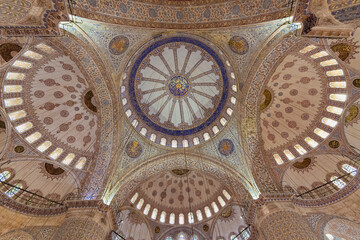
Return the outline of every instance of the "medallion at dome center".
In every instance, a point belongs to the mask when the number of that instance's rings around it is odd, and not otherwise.
[[[190,86],[188,81],[185,77],[181,76],[175,76],[171,78],[168,85],[168,88],[171,94],[175,95],[173,96],[178,96],[180,97],[185,95],[189,90]]]

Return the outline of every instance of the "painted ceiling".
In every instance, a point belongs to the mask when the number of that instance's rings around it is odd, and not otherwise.
[[[120,211],[125,204],[124,223],[130,225],[136,223],[130,231],[136,240],[139,234],[149,234],[147,223],[168,225],[197,224],[220,226],[214,231],[217,237],[228,236],[239,231],[233,218],[241,216],[241,207],[229,206],[233,204],[246,204],[268,192],[289,191],[297,195],[331,180],[332,175],[349,174],[342,189],[334,185],[327,194],[317,193],[298,201],[331,198],[337,200],[345,195],[345,190],[351,192],[358,178],[347,171],[359,167],[353,159],[358,156],[360,78],[359,59],[360,33],[358,29],[347,39],[319,39],[305,38],[298,35],[297,26],[282,18],[288,15],[287,1],[224,1],[220,0],[200,1],[112,1],[80,0],[69,8],[75,16],[73,22],[56,25],[69,17],[59,1],[46,7],[53,11],[44,18],[44,8],[34,8],[38,1],[0,1],[6,10],[0,21],[1,32],[13,37],[0,37],[1,115],[0,127],[1,169],[13,174],[9,181],[15,184],[20,183],[43,196],[59,202],[73,195],[85,199],[100,198]],[[61,35],[57,38],[29,37],[15,38],[27,29],[30,35]],[[10,26],[5,31],[3,25],[7,17],[13,17]],[[23,29],[16,28],[23,25],[20,19],[31,19]],[[181,232],[166,230],[172,237]],[[173,169],[190,171],[181,175]],[[231,208],[233,216],[222,215]],[[37,33],[34,26],[44,26]],[[224,189],[232,195],[229,199]],[[155,208],[159,211],[152,217]],[[58,196],[53,190],[58,188]]]

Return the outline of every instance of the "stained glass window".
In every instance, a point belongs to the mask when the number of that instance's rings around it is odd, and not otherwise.
[[[224,197],[225,196],[227,200],[230,200],[231,198],[230,194],[224,189],[223,192]]]
[[[346,82],[338,81],[340,82],[330,82],[329,85],[331,88],[346,88]]]
[[[39,43],[41,44],[36,45],[36,48],[41,49],[39,50],[43,51],[47,53],[51,53],[54,52],[54,49],[43,43]]]
[[[140,199],[136,207],[137,209],[141,209],[143,205],[144,201],[144,199]]]
[[[177,240],[186,240],[187,239],[185,234],[183,233],[179,233],[178,236]]]
[[[6,191],[5,193],[8,197],[12,197],[18,193],[22,187],[22,184],[18,183],[14,185],[15,186],[11,188]]]
[[[184,224],[184,215],[185,214],[181,213],[179,215],[179,224],[182,224],[180,225]]]
[[[202,221],[203,220],[203,216],[201,210],[197,210],[196,213],[198,221]]]
[[[33,124],[30,122],[26,122],[22,124],[15,127],[16,129],[19,133],[23,133],[27,131],[33,127]]]
[[[167,240],[173,240],[172,237],[171,238],[170,236],[165,239]]]
[[[26,116],[26,112],[24,110],[20,110],[15,112],[9,113],[9,117],[11,121],[12,121],[22,118]]]
[[[51,158],[55,160],[62,154],[63,150],[62,148],[57,148],[48,156]]]
[[[29,50],[30,51],[26,51],[23,55],[26,57],[33,59],[38,60],[42,58],[42,55]]]
[[[328,56],[328,53],[324,51],[321,51],[315,54],[311,55],[311,58],[316,59],[321,57]]]
[[[343,181],[344,180],[339,179],[335,176],[332,176],[330,179],[335,186],[341,189],[342,188],[347,184]]]
[[[21,85],[5,85],[4,88],[4,92],[9,93],[13,93],[22,92],[23,89]]]
[[[30,69],[32,66],[32,64],[28,62],[16,60],[13,65],[13,67],[16,67],[26,69]]]
[[[343,111],[343,109],[338,107],[332,106],[328,106],[327,109],[328,112],[333,113],[339,115],[341,115]]]
[[[297,151],[299,154],[303,155],[308,152],[301,146],[302,145],[296,144],[294,147]]]
[[[163,210],[160,216],[160,221],[161,223],[165,223],[166,216],[166,212],[164,211]]]
[[[211,205],[215,213],[216,213],[220,210],[219,209],[216,203],[214,202],[212,202]]]
[[[226,204],[224,200],[221,196],[218,196],[218,200],[221,206],[224,207]]]
[[[335,70],[327,71],[326,74],[328,76],[343,76],[344,74],[343,70],[342,69],[339,69]]]
[[[213,130],[214,134],[218,133],[219,132],[219,128],[216,126],[214,126],[212,130]]]
[[[204,133],[203,136],[205,140],[206,141],[210,139],[210,137],[209,133]]]
[[[192,240],[199,240],[199,239],[195,234],[192,238]]]
[[[318,142],[317,142],[313,139],[309,137],[307,137],[304,139],[307,144],[308,144],[313,148],[317,147],[319,145]]]
[[[43,152],[47,150],[52,144],[50,141],[46,141],[44,142],[39,146],[36,148],[41,152]]]
[[[320,65],[324,67],[328,66],[337,65],[338,63],[335,59],[331,59],[329,60],[328,60],[320,62]]]
[[[332,119],[331,119],[324,117],[323,119],[322,117],[322,121],[321,119],[322,123],[325,123],[323,124],[327,125],[331,127],[335,127],[336,126],[338,122]]]
[[[4,102],[6,107],[16,106],[17,105],[21,105],[23,103],[23,99],[21,98],[12,98],[8,99],[5,99]]]
[[[151,134],[150,139],[151,141],[155,142],[156,139],[156,135],[155,134]]]
[[[23,80],[25,76],[23,73],[21,73],[9,72],[8,74],[7,72],[6,79],[9,80]]]
[[[194,216],[192,212],[189,212],[188,215],[188,222],[191,223],[189,224],[194,223]]]
[[[284,163],[282,159],[279,154],[274,154],[273,156],[277,164],[280,165]]]
[[[283,151],[286,156],[288,159],[289,160],[293,160],[295,158],[294,155],[290,152],[291,151],[287,149]]]
[[[171,213],[170,215],[169,222],[171,224],[175,224],[175,213]]]
[[[329,98],[332,100],[337,101],[345,102],[347,98],[347,95],[345,94],[330,94]]]
[[[351,176],[355,176],[357,172],[357,169],[354,167],[348,164],[343,164],[342,167],[342,169],[348,173],[350,173]]]
[[[204,209],[206,217],[209,218],[213,215],[212,214],[209,207],[207,205]]]
[[[304,48],[301,50],[300,49],[300,53],[306,53],[311,51],[317,48],[315,45],[308,45],[308,46]]]
[[[78,161],[75,166],[75,168],[79,169],[83,169],[83,168],[85,165],[87,159],[84,157],[80,157]]]
[[[146,204],[146,205],[143,212],[145,214],[143,215],[148,215],[149,212],[151,207],[150,204]]]
[[[3,171],[5,172],[0,173],[0,182],[3,182],[10,178],[11,174],[9,171]]]
[[[66,165],[69,165],[75,157],[75,154],[71,153],[70,153],[63,159],[62,163]]]
[[[131,199],[130,201],[131,203],[135,203],[136,199],[137,199],[139,194],[137,193],[135,193]]]
[[[318,135],[319,136],[324,139],[328,137],[329,135],[329,133],[319,128],[316,128],[314,131],[314,133]]]
[[[157,216],[158,210],[157,208],[154,208],[152,212],[151,218],[154,220],[155,220]]]

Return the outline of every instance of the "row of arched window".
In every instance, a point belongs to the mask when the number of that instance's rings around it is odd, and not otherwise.
[[[346,184],[343,180],[338,178],[338,177],[334,175],[335,176],[331,176],[330,180],[336,187],[340,189],[344,187]],[[352,176],[355,176],[357,172],[357,169],[354,167],[348,164],[343,164],[342,167],[343,170],[348,173]]]
[[[325,68],[330,66],[336,70],[327,70],[326,74],[329,80],[329,87],[333,89],[342,89],[346,88],[346,83],[344,73],[336,59],[328,59],[329,55],[326,51],[322,51],[321,49],[314,45],[309,45],[299,51],[300,53],[305,54],[311,54],[309,58],[319,61],[321,67]],[[327,112],[333,114],[332,118],[324,116],[321,120],[322,126],[318,127],[313,130],[314,136],[319,137],[322,139],[326,139],[331,133],[324,129],[330,128],[334,128],[339,123],[335,119],[342,114],[344,109],[335,105],[339,103],[344,103],[347,99],[347,95],[342,93],[330,93],[328,97],[332,105],[328,105],[326,108]],[[284,164],[284,156],[286,161],[291,161],[300,156],[305,154],[309,151],[305,149],[308,147],[299,143],[298,143],[291,148],[293,149],[285,149],[284,151],[273,154],[273,158],[278,165]],[[319,142],[309,136],[306,136],[303,141],[311,148],[316,148],[319,144]],[[313,53],[315,49],[316,53]]]
[[[223,192],[223,196],[218,196],[217,202],[213,201],[210,206],[211,206],[211,210],[209,206],[204,206],[204,212],[206,217],[209,218],[215,213],[219,212],[219,208],[218,203],[223,208],[226,204],[226,203],[223,197],[228,200],[232,199],[230,195],[224,188]],[[176,214],[174,213],[167,214],[167,212],[163,211],[160,214],[159,221],[162,223],[168,223],[172,225],[176,223]],[[187,223],[191,224],[195,222],[195,214],[198,221],[202,221],[204,218],[202,210],[198,209],[195,213],[191,212],[187,213]],[[150,216],[149,214],[151,209],[151,204],[146,204],[143,210],[143,214],[147,216],[149,215],[151,219],[155,220],[157,219],[159,210],[157,208],[153,208]],[[136,203],[135,207],[139,210],[143,208],[145,201],[143,198],[137,201],[139,194],[136,192],[130,200],[131,203],[134,204]],[[185,218],[185,214],[179,212],[178,217],[178,224],[182,225],[185,224],[186,219]]]
[[[17,183],[12,187],[8,189],[5,193],[8,197],[12,197],[18,193],[22,188],[23,187],[21,183]],[[8,171],[4,171],[0,173],[0,182],[4,182],[5,181],[11,177],[11,173]]]
[[[43,58],[43,54],[50,54],[56,51],[53,48],[43,43],[40,43],[35,46],[33,50],[27,51],[19,58],[23,60],[16,60],[12,65],[11,71],[6,74],[5,79],[6,81],[3,90],[5,94],[4,105],[7,111],[12,111],[8,113],[10,121],[14,123],[16,131],[24,136],[24,138],[28,143],[36,145],[37,150],[43,153],[50,148],[54,144],[50,141],[44,139],[42,134],[37,131],[31,132],[29,130],[34,128],[34,124],[30,121],[17,123],[18,119],[23,119],[27,116],[27,112],[23,109],[17,110],[16,109],[24,104],[24,99],[20,97],[13,98],[11,97],[5,97],[14,94],[18,94],[23,92],[23,86],[18,84],[20,82],[25,79],[26,73],[24,73],[33,67],[33,61],[37,61]],[[74,161],[76,161],[75,168],[80,170],[83,169],[87,161],[86,157],[77,156],[73,153],[65,153],[65,150],[57,146],[48,156],[52,159],[55,160],[62,157],[62,164],[69,165]]]

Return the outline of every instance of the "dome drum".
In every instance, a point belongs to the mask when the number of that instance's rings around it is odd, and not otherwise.
[[[121,94],[124,110],[131,123],[140,133],[150,140],[164,146],[170,146],[174,148],[194,146],[208,140],[219,132],[229,121],[235,107],[237,92],[237,86],[235,82],[235,77],[229,62],[220,50],[215,50],[203,41],[187,36],[175,36],[161,39],[150,44],[139,51],[126,69]]]

